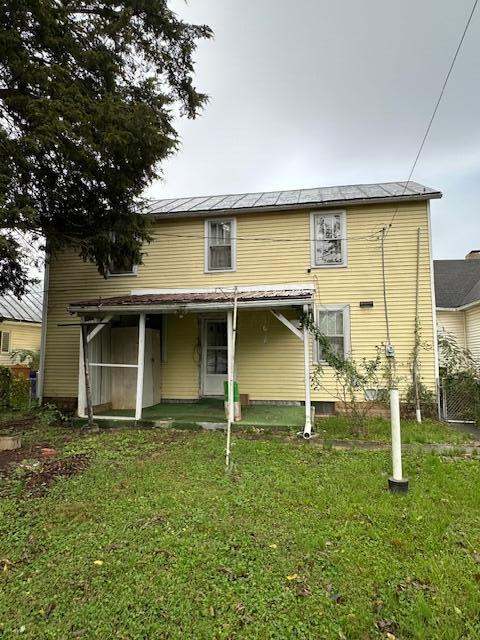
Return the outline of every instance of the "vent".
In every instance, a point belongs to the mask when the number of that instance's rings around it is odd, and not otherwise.
[[[316,401],[311,404],[315,407],[315,415],[322,416],[331,415],[335,415],[335,402],[327,401]]]

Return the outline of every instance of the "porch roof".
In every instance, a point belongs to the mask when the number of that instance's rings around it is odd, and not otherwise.
[[[293,285],[282,288],[277,286],[256,288],[251,287],[237,288],[217,288],[213,290],[155,290],[127,295],[102,298],[97,298],[70,303],[68,311],[80,313],[105,311],[126,313],[131,312],[163,312],[174,311],[179,309],[192,310],[232,308],[236,294],[238,307],[260,308],[280,306],[299,306],[313,302],[314,290],[314,285]]]

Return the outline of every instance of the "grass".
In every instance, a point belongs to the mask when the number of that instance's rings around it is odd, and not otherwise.
[[[327,440],[339,439],[356,440],[367,440],[379,442],[391,442],[390,424],[387,419],[379,417],[368,417],[365,433],[357,434],[350,420],[345,417],[336,417],[316,419],[316,432]],[[420,424],[413,420],[402,420],[401,424],[402,434],[402,442],[406,444],[417,443],[421,444],[430,443],[441,443],[460,444],[472,441],[473,437],[456,429],[451,424],[430,420],[425,420]]]
[[[480,470],[478,461],[408,453],[404,464],[411,481],[411,492],[403,498],[385,491],[390,465],[388,452],[329,452],[304,444],[235,436],[233,450],[234,468],[228,476],[223,469],[224,437],[221,433],[118,430],[81,437],[66,443],[61,455],[85,452],[93,458],[85,474],[57,481],[44,498],[26,498],[16,475],[9,483],[10,495],[0,502],[0,558],[6,569],[0,573],[0,638],[177,639],[363,639],[386,638],[388,633],[403,639],[472,639],[480,637],[480,554]]]

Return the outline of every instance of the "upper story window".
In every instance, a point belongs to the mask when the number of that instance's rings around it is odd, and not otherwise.
[[[0,352],[3,354],[8,354],[10,351],[10,332],[2,331],[0,331]]]
[[[312,261],[312,267],[326,267],[345,266],[347,261],[346,256],[347,245],[346,240],[346,218],[345,211],[328,211],[324,212],[312,213],[311,217]]]
[[[137,274],[138,266],[134,263],[133,258],[127,258],[127,257],[120,262],[114,259],[111,260],[108,271],[108,276],[128,276]],[[115,243],[115,235],[116,234],[112,233],[112,238]]]
[[[235,271],[236,267],[236,220],[232,218],[228,219],[205,220],[205,271],[209,272],[226,271]]]
[[[349,310],[349,306],[323,306],[318,308],[317,313],[317,324],[320,331],[327,339],[333,352],[339,357],[344,358],[349,354],[350,348],[350,331]],[[317,362],[325,362],[322,352],[322,346],[317,342]]]

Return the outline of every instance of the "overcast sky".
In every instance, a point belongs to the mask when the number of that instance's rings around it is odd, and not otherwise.
[[[196,85],[210,95],[210,102],[198,120],[178,120],[183,148],[163,166],[164,180],[156,182],[147,194],[159,198],[298,188],[406,179],[474,0],[404,0],[400,3],[389,0],[203,0],[172,0],[171,4],[184,19],[212,26],[216,38],[200,44],[197,54]],[[473,19],[426,146],[412,179],[442,190],[444,199],[432,202],[434,258],[461,258],[471,249],[480,247],[480,8]]]

